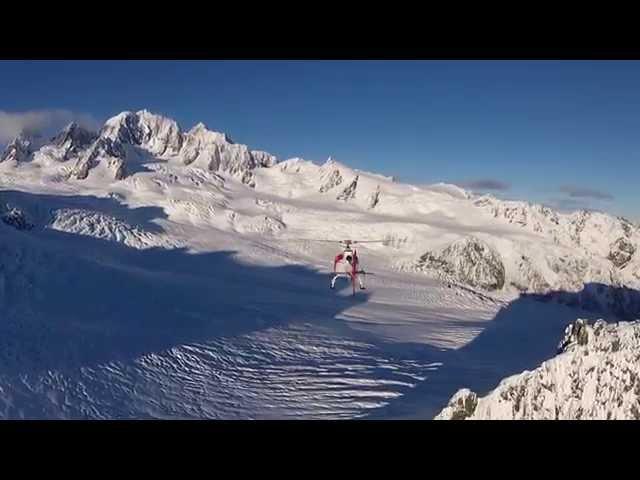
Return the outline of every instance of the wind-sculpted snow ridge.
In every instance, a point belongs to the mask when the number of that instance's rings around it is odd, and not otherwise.
[[[504,379],[495,389],[482,398],[468,389],[459,390],[436,419],[597,419],[640,419],[640,321],[608,324],[601,319],[590,325],[585,319],[579,319],[566,328],[565,335],[559,346],[560,354],[552,359],[544,362],[538,368]]]

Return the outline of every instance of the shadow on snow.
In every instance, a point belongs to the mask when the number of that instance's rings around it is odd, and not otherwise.
[[[533,369],[557,354],[557,348],[567,325],[580,318],[593,321],[599,318],[609,321],[633,320],[640,317],[640,292],[623,287],[618,287],[589,282],[580,292],[555,291],[545,294],[524,294],[501,309],[478,336],[460,349],[443,351],[429,346],[421,352],[425,359],[443,365],[413,389],[384,407],[371,413],[367,418],[373,419],[388,418],[432,418],[444,408],[453,394],[461,388],[468,388],[482,396],[497,386],[506,377]],[[604,307],[594,300],[594,292],[604,299]]]
[[[55,208],[84,208],[100,211],[157,232],[162,230],[153,220],[166,217],[161,208],[149,207],[130,209],[109,198],[39,195],[11,191],[0,193],[0,201],[22,207],[30,217],[43,222],[30,231],[19,231],[0,223],[0,374],[19,374],[93,366],[112,361],[129,361],[149,353],[163,351],[182,344],[202,342],[221,336],[244,334],[297,321],[332,318],[350,306],[367,301],[368,294],[360,292],[354,297],[337,295],[330,299],[317,293],[318,289],[328,289],[329,276],[301,266],[266,266],[246,265],[233,258],[234,252],[191,253],[185,249],[152,248],[140,250],[115,242],[43,228]]]

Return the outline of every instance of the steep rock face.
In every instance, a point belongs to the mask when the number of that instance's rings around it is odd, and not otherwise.
[[[478,397],[476,393],[465,388],[458,390],[449,401],[447,405],[434,419],[437,420],[464,420],[470,418],[472,418],[476,410],[478,402]]]
[[[181,148],[183,139],[181,130],[175,121],[159,115],[155,115],[145,110],[136,113],[130,112],[124,112],[108,120],[101,131],[101,137],[116,142],[144,147],[147,151],[156,156],[177,155]]]
[[[68,160],[77,156],[86,149],[96,140],[97,136],[96,134],[83,128],[73,121],[61,132],[51,140],[51,144],[60,149],[61,151],[61,156],[63,160]]]
[[[559,346],[559,355],[541,364],[538,368],[504,379],[497,388],[481,399],[468,389],[460,389],[435,419],[640,419],[640,322],[608,324],[601,320],[589,325],[585,320],[579,319],[567,328]]]
[[[342,184],[344,180],[343,176],[340,170],[336,165],[334,161],[331,158],[321,167],[323,171],[321,177],[321,185],[319,188],[319,193],[325,193]]]
[[[368,207],[369,209],[373,209],[379,204],[381,191],[380,190],[380,185],[378,185],[375,191],[371,193],[368,199]]]
[[[588,221],[592,213],[588,211],[580,211],[573,214],[569,224],[570,232],[570,236],[577,246],[582,244],[582,234],[584,231]]]
[[[256,150],[252,150],[251,153],[257,167],[271,167],[277,163],[277,157],[267,152]]]
[[[623,217],[618,216],[617,219],[623,231],[625,237],[628,238],[632,238],[634,229],[634,226],[630,221]],[[636,226],[636,230],[638,229]]]
[[[250,172],[256,168],[273,166],[277,161],[276,157],[262,151],[250,151],[247,146],[233,143],[226,135],[208,130],[201,122],[184,135],[183,146],[179,153],[185,165],[195,164],[212,171],[221,171],[238,176],[243,183],[250,185],[254,184],[254,177]]]
[[[122,144],[109,138],[100,137],[85,153],[76,163],[71,173],[71,176],[81,180],[87,178],[90,171],[101,163],[105,163],[106,167],[111,173],[114,179],[119,180],[126,176],[126,152]]]
[[[505,269],[499,254],[483,241],[473,237],[468,237],[453,243],[440,252],[427,252],[421,256],[417,264],[418,269],[433,271],[442,276],[463,284],[488,290],[497,290],[503,288],[505,281]]]
[[[0,162],[5,162],[14,161],[18,163],[27,161],[34,150],[33,145],[33,141],[29,138],[25,136],[19,135],[8,145],[0,157]]]
[[[608,257],[617,268],[624,268],[631,260],[636,250],[633,244],[625,237],[620,237],[611,245],[611,249]]]
[[[356,195],[357,188],[359,177],[357,174],[356,176],[352,181],[336,198],[338,200],[346,201],[354,199]]]

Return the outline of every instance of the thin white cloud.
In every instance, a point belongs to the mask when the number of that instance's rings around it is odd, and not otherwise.
[[[40,110],[20,112],[9,112],[0,110],[0,144],[6,144],[21,133],[46,135],[51,134],[73,121],[86,128],[94,130],[99,129],[100,122],[91,115],[73,112],[68,110],[60,109],[52,110]]]

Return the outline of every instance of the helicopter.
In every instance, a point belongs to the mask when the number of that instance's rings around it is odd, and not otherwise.
[[[339,243],[343,246],[343,251],[335,256],[334,260],[333,269],[334,274],[329,287],[334,290],[337,278],[346,278],[351,280],[353,293],[354,297],[356,292],[356,279],[362,291],[366,288],[363,282],[363,276],[367,274],[361,269],[357,251],[350,246],[359,242],[348,240],[344,240]]]
[[[364,271],[361,266],[359,257],[356,249],[351,246],[366,243],[381,243],[385,240],[355,240],[347,239],[345,240],[311,240],[309,241],[338,243],[343,249],[334,257],[333,264],[333,278],[331,279],[329,288],[334,290],[337,279],[344,278],[351,281],[353,296],[356,294],[356,282],[361,290],[366,289],[363,279],[366,275],[373,275],[373,273]]]

